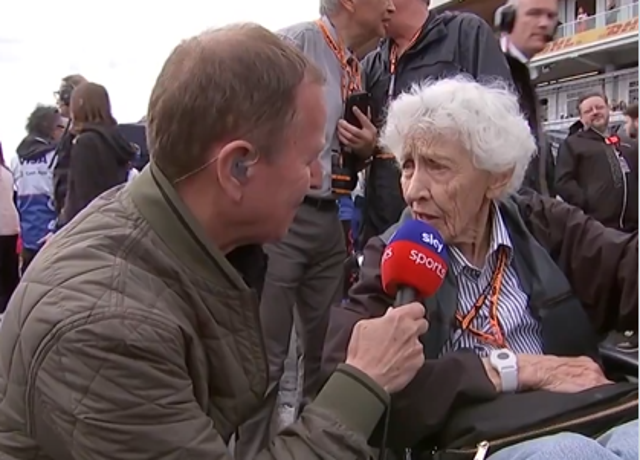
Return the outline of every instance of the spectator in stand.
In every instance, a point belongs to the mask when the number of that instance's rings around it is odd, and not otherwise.
[[[583,7],[582,6],[578,6],[577,15],[576,14],[577,24],[577,31],[578,33],[586,31],[587,27],[587,23],[586,21],[588,17],[588,16]]]
[[[18,146],[16,156],[13,160],[11,169],[14,175],[18,209],[20,218],[22,245],[22,272],[24,273],[31,262],[55,228],[57,215],[54,205],[54,197],[53,164],[57,143],[61,138],[67,125],[67,121],[54,106],[38,106],[29,117],[26,126],[27,135]]]
[[[68,181],[68,173],[71,148],[75,136],[72,126],[66,126],[65,134],[56,150],[53,161],[54,167],[53,167],[54,197],[55,209],[59,217],[66,197]],[[55,92],[58,107],[63,117],[70,119],[70,106],[71,96],[75,88],[88,81],[83,76],[76,74],[63,77],[59,90]]]
[[[0,146],[0,315],[4,314],[6,307],[11,296],[19,281],[19,258],[17,252],[17,246],[20,228],[18,213],[15,204],[13,176],[5,161],[1,143]]]
[[[638,133],[638,103],[630,105],[624,112],[625,118],[625,130],[628,136],[632,139],[637,139]]]
[[[80,85],[73,92],[70,103],[72,122],[76,137],[72,146],[68,174],[68,188],[61,218],[62,225],[68,223],[94,199],[104,192],[127,181],[132,167],[132,162],[137,152],[135,145],[126,141],[117,128],[117,123],[112,114],[110,100],[106,89],[99,84],[87,82]]]

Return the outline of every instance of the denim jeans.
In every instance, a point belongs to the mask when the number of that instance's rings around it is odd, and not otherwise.
[[[596,440],[578,434],[570,433],[562,433],[525,442],[504,449],[490,456],[488,460],[638,460],[639,444],[638,419],[616,427],[612,429]]]

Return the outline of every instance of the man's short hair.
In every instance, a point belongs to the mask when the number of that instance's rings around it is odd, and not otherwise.
[[[26,123],[25,128],[28,135],[40,137],[47,139],[51,137],[56,127],[56,124],[60,116],[58,107],[39,104],[36,107],[29,116]]]
[[[579,97],[577,104],[578,110],[581,112],[580,108],[584,101],[591,98],[596,97],[597,97],[601,98],[608,106],[609,102],[607,96],[603,93],[597,91],[593,91],[591,92],[585,93]]]
[[[628,106],[624,112],[624,115],[632,119],[633,120],[638,120],[638,104],[636,103],[637,104],[632,104]]]
[[[71,86],[72,88],[76,88],[82,84],[87,82],[87,79],[82,76],[83,75],[77,74],[73,74],[67,76],[62,79],[62,83]]]
[[[321,84],[323,80],[322,73],[294,46],[259,25],[253,24],[239,24],[208,31],[184,41],[173,50],[162,69],[151,94],[147,118],[147,135],[151,158],[171,181],[176,181],[201,167],[209,160],[208,154],[213,144],[241,138],[250,142],[267,157],[276,148],[295,114],[295,101],[298,88],[306,77]]]

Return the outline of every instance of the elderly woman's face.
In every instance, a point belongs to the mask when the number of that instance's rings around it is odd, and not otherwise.
[[[493,198],[495,178],[489,173],[478,169],[472,162],[471,156],[457,141],[443,137],[432,138],[415,135],[406,142],[400,160],[402,173],[401,182],[404,197],[412,212],[414,218],[425,221],[432,225],[440,232],[447,243],[452,244],[460,241],[461,237],[472,236],[464,234],[468,228],[475,228],[474,222],[483,203]]]

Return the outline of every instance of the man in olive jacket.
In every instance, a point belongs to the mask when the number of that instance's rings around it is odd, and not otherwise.
[[[318,153],[323,149],[325,118],[322,74],[299,51],[258,25],[241,25],[207,32],[179,44],[165,64],[150,97],[148,127],[152,163],[129,185],[107,191],[55,235],[36,258],[12,298],[0,330],[0,458],[4,460],[41,460],[230,459],[227,442],[240,425],[257,409],[266,389],[267,372],[258,311],[258,298],[266,264],[259,244],[283,237],[308,189],[319,184]],[[416,303],[390,310],[383,318],[364,322],[355,329],[348,356],[298,421],[279,435],[255,459],[363,459],[371,456],[366,442],[388,403],[389,394],[404,388],[424,361],[418,336],[427,330],[424,307]]]

